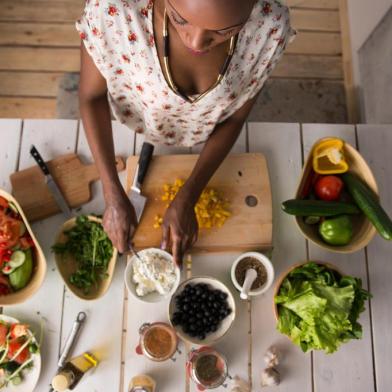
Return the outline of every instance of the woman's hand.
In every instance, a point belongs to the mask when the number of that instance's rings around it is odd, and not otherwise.
[[[177,265],[181,266],[184,253],[197,241],[198,231],[198,225],[194,209],[194,205],[186,196],[182,196],[180,191],[170,205],[165,214],[162,227],[163,231],[162,243],[161,248],[168,249],[170,245],[174,260]]]
[[[120,187],[110,193],[106,198],[106,207],[103,218],[103,226],[114,246],[120,253],[124,253],[130,249],[130,243],[138,223],[134,208],[128,198],[122,187]]]

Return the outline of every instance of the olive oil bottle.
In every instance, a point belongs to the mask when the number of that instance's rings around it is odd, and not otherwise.
[[[94,355],[86,351],[85,353],[68,361],[55,377],[54,377],[52,381],[52,385],[53,389],[57,392],[62,392],[68,390],[66,389],[72,390],[76,387],[82,378],[84,374],[90,370],[98,365],[98,361]]]

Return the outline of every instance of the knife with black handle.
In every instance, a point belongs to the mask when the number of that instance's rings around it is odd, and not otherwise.
[[[45,180],[49,190],[54,198],[57,204],[63,213],[66,217],[68,219],[72,218],[73,215],[61,191],[51,175],[49,170],[45,162],[40,154],[34,145],[31,145],[30,153],[35,160],[38,165],[45,176]]]

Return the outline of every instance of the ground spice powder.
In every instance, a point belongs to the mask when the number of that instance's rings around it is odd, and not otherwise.
[[[251,286],[251,290],[256,290],[263,286],[267,280],[267,272],[265,267],[260,261],[255,258],[251,257],[246,257],[238,263],[235,272],[235,276],[237,281],[240,286],[242,286],[245,280],[246,273],[248,269],[254,269],[257,273],[257,277]]]

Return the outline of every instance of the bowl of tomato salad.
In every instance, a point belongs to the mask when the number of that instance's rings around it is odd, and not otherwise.
[[[23,302],[33,295],[39,288],[43,282],[46,271],[46,261],[42,250],[19,204],[12,195],[0,189],[0,306],[14,305]]]

